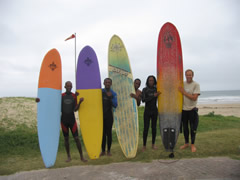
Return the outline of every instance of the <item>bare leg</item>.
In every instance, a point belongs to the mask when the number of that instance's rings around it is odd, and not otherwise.
[[[146,146],[143,146],[142,151],[143,153],[146,149]]]
[[[74,137],[76,143],[80,156],[80,157],[83,162],[88,162],[86,161],[88,160],[84,159],[81,145],[80,141],[77,135],[76,137]]]
[[[69,141],[69,137],[64,137],[65,147],[67,154],[67,158],[66,162],[70,162],[71,161],[70,150]]]

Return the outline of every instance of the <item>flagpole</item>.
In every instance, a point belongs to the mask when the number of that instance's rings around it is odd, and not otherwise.
[[[76,75],[77,77],[76,72],[77,74],[76,70],[77,71],[76,65],[77,67],[76,62],[76,33],[73,34],[69,37],[66,39],[65,40],[65,41],[69,40],[73,38],[75,38],[75,53],[74,51],[75,55],[75,82],[77,85],[76,81],[77,83]]]
[[[76,77],[76,32],[75,35],[75,83],[77,82]],[[77,84],[75,84],[75,85],[76,85]]]

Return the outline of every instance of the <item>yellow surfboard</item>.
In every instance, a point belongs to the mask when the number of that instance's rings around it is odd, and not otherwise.
[[[103,117],[102,98],[102,94],[100,74],[98,62],[97,57],[94,51],[90,46],[85,46],[82,50],[79,55],[78,59],[76,83],[77,92],[79,93],[78,100],[83,96],[84,100],[81,104],[78,112],[79,116],[81,133],[82,135],[85,147],[90,159],[98,159],[101,152],[101,147],[103,131]]]
[[[109,44],[108,59],[108,66],[109,76],[112,80],[112,88],[117,94],[118,107],[115,109],[114,116],[114,120],[117,136],[122,150],[124,154],[127,158],[133,158],[136,156],[138,145],[139,128],[138,119],[138,113],[137,104],[135,99],[130,97],[130,93],[135,93],[132,73],[130,64],[126,49],[122,41],[118,36],[114,35],[111,39]]]

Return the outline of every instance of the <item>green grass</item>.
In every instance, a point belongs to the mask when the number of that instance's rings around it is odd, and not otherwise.
[[[199,126],[196,141],[197,153],[191,153],[190,149],[180,150],[179,147],[184,143],[183,134],[180,134],[175,149],[175,159],[188,158],[197,158],[210,157],[225,156],[240,160],[240,118],[230,116],[226,117],[214,114],[214,112],[200,117]],[[15,129],[11,129],[0,127],[0,175],[6,175],[21,171],[25,171],[41,169],[45,168],[42,160],[38,142],[37,129],[29,127],[23,124],[19,124]],[[142,144],[143,118],[143,107],[139,107],[139,128],[140,126],[138,152],[135,158],[131,159],[126,159],[122,152],[117,140],[116,133],[113,131],[112,157],[101,157],[96,160],[90,160],[84,148],[84,155],[89,161],[86,163],[81,162],[75,143],[72,137],[70,139],[70,148],[72,159],[71,163],[65,163],[66,155],[62,133],[61,132],[58,153],[55,166],[51,168],[57,168],[78,165],[98,165],[112,163],[129,161],[130,162],[150,162],[153,160],[169,159],[168,156],[169,152],[165,152],[161,140],[160,133],[158,128],[156,143],[158,150],[154,151],[151,148],[151,128],[148,137],[147,149],[145,152],[141,152]],[[11,119],[6,119],[3,121],[8,121],[11,125]],[[0,105],[2,101],[0,97]],[[33,99],[26,99],[31,101]]]

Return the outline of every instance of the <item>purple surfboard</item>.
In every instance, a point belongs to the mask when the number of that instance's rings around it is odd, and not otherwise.
[[[99,67],[97,57],[95,51],[89,46],[85,46],[80,53],[78,58],[77,73],[77,89],[97,89],[101,88],[101,83]]]
[[[84,144],[90,159],[97,159],[101,152],[101,148],[103,129],[103,121],[102,98],[102,94],[100,72],[98,62],[96,54],[93,49],[89,46],[85,46],[81,51],[78,58],[77,72],[76,83],[77,92],[79,93],[78,100],[83,96],[84,100],[81,104],[79,111],[79,116],[81,133],[83,138]]]

